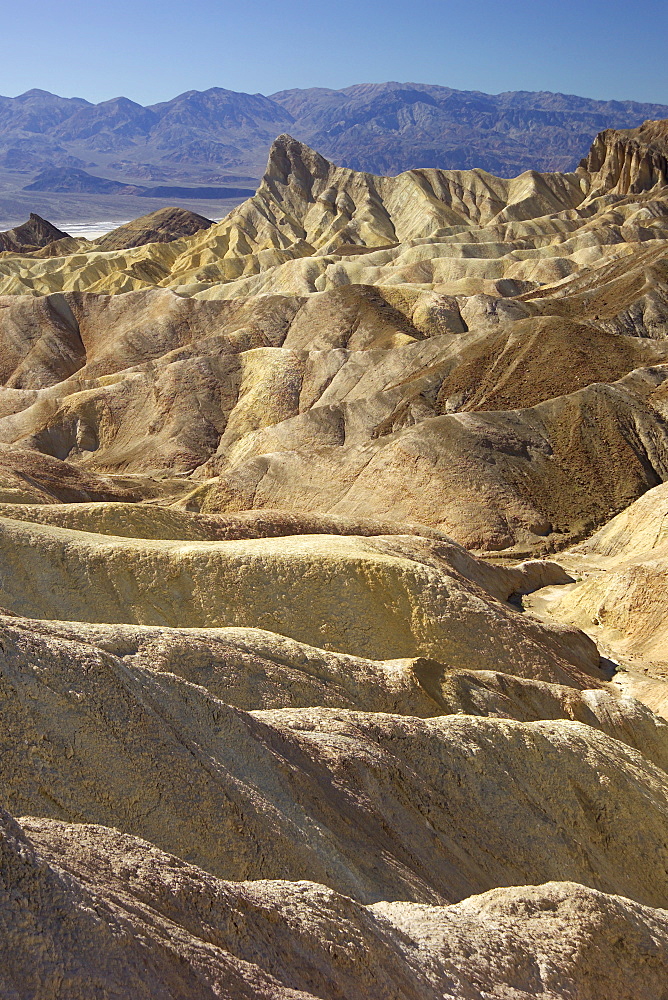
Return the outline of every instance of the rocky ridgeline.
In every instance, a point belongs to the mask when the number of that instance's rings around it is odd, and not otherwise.
[[[24,253],[31,252],[49,245],[60,240],[68,238],[68,234],[61,231],[38,215],[31,213],[29,221],[11,230],[0,232],[0,252]]]
[[[580,167],[595,176],[592,189],[600,193],[610,193],[622,195],[637,194],[665,186],[668,182],[668,123],[664,121],[646,121],[639,129],[623,131],[608,129],[597,136],[587,157],[581,161]]]
[[[577,171],[498,178],[481,171],[414,170],[395,178],[345,170],[286,134],[276,139],[258,192],[217,225],[174,209],[137,220],[91,246],[32,218],[23,242],[0,256],[0,700],[0,995],[16,1000],[112,1000],[118,997],[469,1000],[657,1000],[668,978],[668,533],[668,190],[665,185],[664,121],[602,133]]]

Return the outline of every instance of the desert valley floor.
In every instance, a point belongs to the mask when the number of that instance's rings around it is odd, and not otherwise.
[[[215,226],[184,211],[141,220],[94,243],[58,232],[37,218],[5,235],[0,261],[0,827],[1,1000],[242,1000],[557,1000],[666,1000],[668,996],[668,122],[648,122],[636,130],[603,132],[578,170],[501,179],[484,172],[423,169],[383,178],[338,167],[287,135],[276,139],[258,192]]]

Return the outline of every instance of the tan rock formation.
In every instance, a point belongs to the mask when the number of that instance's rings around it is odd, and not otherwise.
[[[42,454],[14,447],[0,447],[0,501],[9,504],[31,504],[74,503],[92,501],[135,501],[141,499],[143,492],[133,489],[133,484],[123,484],[110,478]]]
[[[573,550],[576,553],[613,559],[617,561],[636,557],[641,554],[647,554],[660,549],[668,542],[668,486],[664,484],[649,491]]]
[[[655,187],[665,187],[668,182],[668,123],[664,121],[646,121],[641,127],[630,130],[608,130],[598,135],[588,155],[582,162],[582,167],[590,173],[598,175],[594,187],[595,193],[637,194]]]
[[[666,973],[665,951],[668,932],[665,912],[566,882],[491,891],[451,906],[429,906],[391,901],[366,907],[313,882],[264,881],[240,883],[222,882],[140,840],[97,826],[72,826],[45,820],[23,820],[23,829],[5,814],[2,826],[1,875],[15,887],[12,900],[1,900],[0,925],[11,945],[0,975],[4,994],[18,997],[29,987],[47,1000],[55,998],[64,982],[71,1000],[85,1000],[93,988],[101,1000],[124,994],[147,999],[165,991],[176,1000],[200,996],[293,1000],[342,995],[403,1000],[481,998],[493,988],[497,996],[524,1000],[572,995],[584,1000],[649,1000],[661,995]],[[28,933],[43,944],[37,955],[29,945]],[[516,942],[512,953],[506,948],[509,938]],[[20,906],[22,924],[14,922]]]
[[[650,225],[638,226],[638,212],[663,176],[659,146],[665,129],[660,123],[651,123],[628,133],[602,133],[580,171],[572,174],[539,174],[529,171],[509,181],[479,171],[414,170],[389,179],[335,167],[305,145],[283,135],[273,145],[264,179],[256,195],[207,232],[167,244],[120,250],[109,257],[93,249],[83,257],[68,259],[63,267],[44,259],[27,266],[7,259],[0,264],[0,292],[14,294],[21,291],[124,291],[163,284],[193,293],[210,290],[217,298],[271,291],[298,294],[353,283],[382,284],[419,283],[466,294],[512,288],[512,282],[556,283],[604,258],[612,260],[633,253],[633,244],[665,235],[665,219],[650,216]],[[628,197],[609,212],[608,194],[613,191]],[[377,252],[360,255],[354,251],[360,246]]]
[[[400,536],[374,537],[310,535],[217,542],[158,541],[105,536],[5,518],[2,522],[0,605],[15,613],[36,617],[97,622],[129,622],[189,627],[228,626],[262,627],[315,646],[376,658],[432,656],[452,666],[505,669],[532,677],[583,685],[600,677],[596,647],[576,630],[549,628],[523,617],[498,599],[523,588],[524,577],[480,566],[456,546],[434,540]]]
[[[650,491],[614,519],[574,552],[575,557],[585,568],[584,578],[555,606],[555,612],[560,618],[600,634],[624,660],[633,665],[652,664],[666,674],[668,669],[668,493],[664,484]]]
[[[258,193],[216,226],[159,244],[141,219],[119,249],[64,244],[0,256],[0,789],[0,833],[0,992],[10,1000],[222,997],[521,1000],[664,1000],[668,949],[668,705],[667,665],[668,295],[665,123],[646,123],[639,131],[602,133],[578,172],[498,179],[482,171],[415,170],[391,179],[340,169],[286,135],[276,140]]]
[[[635,702],[602,693],[600,699],[573,694],[571,714],[587,713],[594,726],[570,720],[562,691],[542,695],[552,721],[517,722],[509,719],[450,715],[423,720],[411,716],[317,708],[287,708],[248,713],[229,707],[202,688],[149,665],[150,649],[123,658],[102,648],[111,641],[131,648],[132,632],[97,632],[96,644],[63,637],[60,626],[30,627],[7,619],[3,636],[3,725],[0,764],[4,801],[16,815],[28,814],[115,825],[226,878],[311,878],[363,900],[398,899],[453,901],[492,887],[567,878],[652,905],[665,905],[668,882],[660,876],[668,815],[667,775],[649,759],[605,732],[623,734],[665,762],[667,728]],[[338,671],[360,672],[348,685],[348,698],[370,699],[375,671],[380,698],[392,696],[413,712],[417,693],[410,671],[429,685],[428,664],[369,664],[339,659]],[[227,649],[242,641],[280,657],[285,642],[249,633],[229,637]],[[182,656],[186,670],[197,670],[198,649]],[[525,701],[540,706],[540,691],[528,692]],[[646,852],[656,852],[656,867],[646,864]],[[299,664],[299,651],[293,647],[288,659]],[[438,671],[431,670],[431,684],[438,689]],[[188,636],[169,636],[177,644]],[[312,672],[318,654],[311,650]]]
[[[105,251],[124,249],[156,242],[164,243],[194,234],[213,225],[211,221],[196,213],[175,207],[171,207],[158,210],[117,228],[95,241],[96,248]]]

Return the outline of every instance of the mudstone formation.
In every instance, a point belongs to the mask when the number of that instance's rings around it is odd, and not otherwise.
[[[420,169],[387,178],[340,168],[286,134],[276,139],[258,192],[218,224],[177,210],[139,220],[94,245],[72,239],[37,218],[5,235],[0,262],[0,698],[0,941],[0,995],[8,1000],[263,998],[275,1000],[530,1000],[667,1000],[668,990],[668,122],[652,121],[633,131],[604,131],[574,173],[525,173],[508,181],[485,172]]]

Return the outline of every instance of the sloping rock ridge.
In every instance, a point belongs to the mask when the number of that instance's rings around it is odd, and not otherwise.
[[[120,997],[424,1000],[668,1000],[668,202],[664,121],[602,133],[576,171],[500,178],[481,170],[415,169],[391,178],[339,167],[287,134],[275,140],[258,192],[219,223],[176,210],[137,219],[95,245],[69,239],[40,220],[0,257],[0,992],[4,1000],[116,1000]],[[120,135],[138,134],[163,111],[109,101]],[[82,101],[53,106],[53,129],[85,131],[99,112]],[[257,96],[250,110],[270,128],[273,103]],[[285,116],[298,113],[299,94],[285,94]]]

